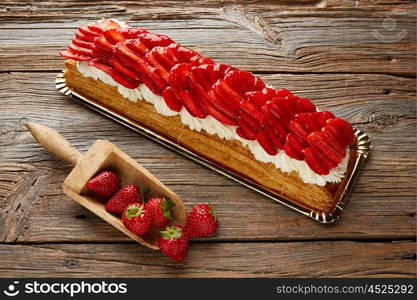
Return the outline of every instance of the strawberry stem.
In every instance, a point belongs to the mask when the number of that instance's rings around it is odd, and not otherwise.
[[[128,206],[125,212],[126,217],[129,219],[140,216],[143,212],[144,214],[144,206],[142,205],[137,204],[133,204]]]

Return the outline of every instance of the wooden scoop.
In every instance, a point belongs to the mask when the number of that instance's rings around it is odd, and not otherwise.
[[[124,233],[134,240],[150,248],[157,250],[159,249],[157,242],[160,230],[155,228],[145,235],[137,236],[124,227],[121,218],[107,212],[104,207],[105,201],[94,195],[86,189],[85,185],[89,179],[102,170],[112,170],[118,175],[121,181],[121,186],[128,184],[132,184],[149,187],[151,189],[150,196],[165,196],[170,198],[175,204],[173,208],[173,219],[169,224],[174,224],[185,225],[186,219],[186,209],[181,199],[167,187],[163,184],[149,172],[121,150],[107,140],[98,140],[90,148],[84,156],[55,130],[39,124],[29,122],[27,125],[31,133],[38,143],[50,152],[75,166],[63,183],[63,191],[74,200]]]

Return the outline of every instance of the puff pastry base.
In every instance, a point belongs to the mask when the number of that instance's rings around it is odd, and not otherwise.
[[[179,116],[166,117],[160,114],[154,109],[153,105],[144,101],[131,102],[123,97],[114,87],[89,77],[85,77],[78,71],[75,60],[66,60],[64,75],[68,87],[78,92],[82,95],[142,124],[146,127],[163,135],[194,152],[234,172],[277,195],[306,208],[322,213],[330,213],[344,190],[347,183],[347,179],[352,171],[356,157],[356,138],[351,146],[349,162],[344,179],[338,183],[328,183],[324,186],[304,183],[295,171],[290,173],[283,172],[271,163],[257,161],[247,147],[242,145],[239,141],[225,140],[221,139],[216,135],[211,135],[204,131],[198,132],[190,129],[182,123]]]

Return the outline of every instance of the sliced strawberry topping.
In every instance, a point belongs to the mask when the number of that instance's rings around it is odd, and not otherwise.
[[[283,125],[282,124],[279,119],[278,119],[272,114],[267,105],[265,105],[262,109],[262,111],[264,115],[266,120],[265,120],[264,124],[268,124],[273,128],[275,133],[280,137],[281,141],[285,142],[287,134],[288,134],[288,129]]]
[[[168,107],[173,110],[178,112],[181,110],[182,106],[182,102],[176,96],[171,87],[167,87],[163,92],[162,95]]]
[[[110,20],[103,19],[98,22],[94,24],[90,25],[88,25],[88,28],[92,31],[94,31],[100,34],[101,33],[105,30],[115,28],[119,28],[121,27],[119,23],[113,20],[109,19]]]
[[[207,112],[208,113],[213,117],[222,123],[226,125],[235,126],[238,124],[236,120],[232,118],[218,110],[209,102],[208,103],[204,103],[204,107]]]
[[[122,76],[124,75],[113,68],[113,67],[95,59],[89,61],[90,65],[99,69],[111,76],[115,81],[128,88],[129,88],[133,89],[138,87],[139,86],[139,82],[131,79],[126,78],[126,76]]]
[[[94,35],[86,35],[79,30],[75,33],[76,38],[77,38],[81,40],[89,42],[93,42],[95,37]]]
[[[239,126],[238,128],[240,128],[248,138],[246,139],[251,140],[255,140],[257,136],[257,130],[251,126],[251,124],[245,120],[241,115],[239,118],[238,116],[237,122]]]
[[[304,159],[304,147],[295,134],[291,133],[287,134],[287,138],[286,142],[284,146],[284,149],[288,156],[289,156],[298,160],[300,160]]]
[[[262,130],[264,131],[259,132],[257,136],[257,140],[266,152],[271,155],[276,155],[278,150],[277,149],[277,148],[273,143],[270,138],[266,130]]]
[[[73,42],[72,41],[68,47],[73,53],[76,53],[81,55],[90,56],[92,55],[92,50],[88,48],[81,47],[77,45]]]
[[[332,135],[341,145],[345,147],[351,144],[353,140],[354,134],[351,124],[346,121],[339,118],[333,118],[335,119],[326,120],[326,124],[327,128]]]
[[[183,103],[187,110],[192,116],[200,118],[206,118],[207,114],[201,104],[197,100],[192,98],[189,92],[190,88],[186,79],[191,71],[191,65],[182,63],[184,64],[178,64],[171,70],[171,74],[169,77],[169,82],[177,98],[181,99]]]
[[[259,108],[255,106],[256,105],[249,100],[243,100],[241,103],[241,107],[243,111],[252,117],[258,122],[261,124],[264,122],[264,116]]]
[[[298,112],[316,112],[316,106],[307,98],[301,98],[297,97],[298,107]]]
[[[140,76],[137,72],[134,71],[130,68],[126,67],[120,59],[116,58],[113,58],[108,61],[110,65],[114,67],[115,69],[125,75],[130,79],[134,81],[141,81]]]
[[[325,175],[329,174],[329,168],[324,166],[323,163],[318,156],[314,153],[312,147],[311,149],[310,147],[305,149],[305,158],[304,158],[306,162],[312,170],[316,173],[320,175]]]
[[[76,38],[71,42],[74,44],[78,46],[79,47],[81,47],[89,49],[93,49],[94,47],[94,43],[90,42],[83,41],[77,38]]]
[[[262,108],[265,104],[267,100],[267,98],[265,94],[260,91],[249,91],[251,92],[246,92],[245,95],[249,102],[256,106],[258,110],[258,108]]]
[[[62,50],[64,51],[60,51],[60,55],[66,58],[75,60],[80,61],[87,61],[91,59],[89,56],[87,56],[72,52],[71,50]]]
[[[333,146],[329,144],[323,132],[312,132],[308,137],[308,141],[311,146],[317,151],[320,152],[331,160],[337,164],[337,163],[341,162],[345,155],[341,155]]]
[[[291,157],[300,160],[304,159],[314,172],[322,175],[326,174],[346,157],[345,149],[352,143],[354,136],[352,127],[347,121],[337,118],[330,112],[318,112],[315,106],[309,99],[298,97],[285,88],[277,90],[266,86],[262,80],[249,72],[242,71],[225,64],[217,64],[211,59],[203,56],[194,50],[181,46],[164,35],[150,33],[141,28],[123,27],[116,21],[104,19],[94,24],[80,27],[77,31],[67,50],[59,52],[62,56],[79,61],[88,61],[93,66],[107,73],[117,82],[128,88],[136,88],[142,81],[154,94],[161,95],[171,110],[179,112],[184,106],[191,115],[198,118],[205,118],[208,114],[223,124],[233,126],[240,137],[247,140],[257,140],[267,154],[276,155],[281,148]]]

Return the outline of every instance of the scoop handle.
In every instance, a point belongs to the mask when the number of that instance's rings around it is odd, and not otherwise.
[[[55,130],[51,128],[35,123],[29,122],[27,126],[32,135],[39,144],[44,148],[58,157],[74,165],[75,165],[82,159],[83,155],[75,148],[60,134]]]

